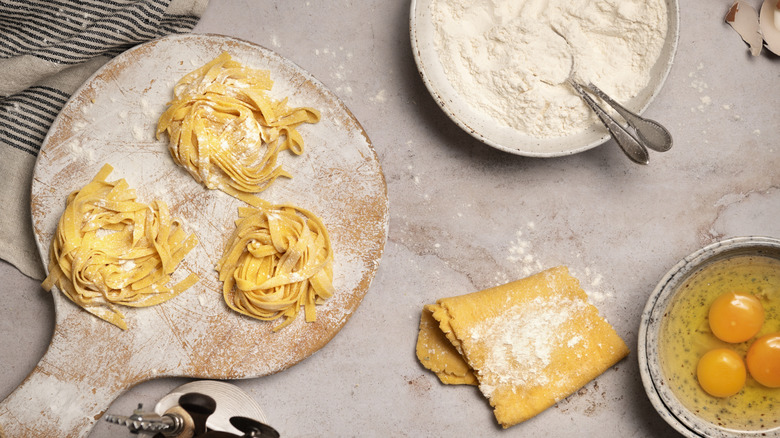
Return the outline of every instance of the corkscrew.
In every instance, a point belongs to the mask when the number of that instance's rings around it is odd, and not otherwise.
[[[178,405],[171,408],[162,415],[144,410],[142,404],[137,407],[130,416],[126,416],[107,414],[104,419],[109,422],[127,427],[134,434],[142,434],[154,438],[280,438],[279,434],[275,429],[268,425],[251,418],[240,416],[231,417],[229,421],[232,426],[244,435],[238,435],[230,432],[211,430],[207,427],[207,418],[216,411],[216,401],[208,395],[193,392],[184,394],[179,398]]]

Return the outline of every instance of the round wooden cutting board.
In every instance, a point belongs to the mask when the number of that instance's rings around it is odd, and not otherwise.
[[[50,348],[32,373],[0,406],[0,433],[10,437],[46,436],[67,437],[85,436],[116,397],[139,382],[162,376],[225,379],[258,377],[284,370],[314,353],[332,339],[359,306],[375,274],[387,238],[388,203],[385,179],[369,138],[345,105],[307,72],[269,50],[250,43],[223,36],[190,34],[167,37],[131,49],[109,62],[74,94],[50,129],[36,164],[32,187],[32,221],[40,253],[47,262],[49,247],[68,194],[88,183],[106,162],[115,168],[108,181],[125,178],[142,203],[161,198],[199,239],[199,245],[186,257],[173,277],[177,281],[193,271],[201,280],[179,296],[158,306],[136,309],[122,308],[129,328],[126,332],[87,313],[54,289],[56,324]],[[302,314],[289,326],[274,334],[275,322],[258,321],[233,312],[224,304],[215,266],[231,234],[241,202],[220,191],[205,189],[174,163],[167,149],[167,138],[155,139],[156,121],[172,97],[173,85],[184,75],[226,51],[246,66],[269,70],[274,84],[271,94],[277,101],[289,96],[289,106],[309,106],[322,111],[320,123],[299,126],[306,148],[300,157],[282,151],[278,161],[294,178],[280,179],[259,196],[273,203],[289,203],[309,210],[320,217],[330,233],[334,256],[334,296],[317,308],[317,322],[305,323]]]

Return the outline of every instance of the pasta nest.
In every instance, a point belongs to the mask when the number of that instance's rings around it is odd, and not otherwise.
[[[169,150],[175,162],[187,170],[194,179],[210,189],[220,189],[232,195],[239,193],[257,193],[263,191],[278,177],[292,177],[277,162],[278,154],[285,149],[298,156],[304,152],[304,140],[296,128],[303,123],[318,123],[321,114],[311,107],[289,108],[286,98],[278,102],[267,95],[273,85],[269,71],[249,68],[232,59],[226,51],[209,63],[184,76],[174,87],[174,99],[159,119],[156,134],[158,139],[164,131],[169,136]]]
[[[296,317],[300,308],[304,307],[305,321],[311,322],[316,320],[315,305],[320,304],[333,295],[332,274],[332,250],[327,232],[320,219],[309,211],[288,205],[274,206],[266,205],[259,208],[239,207],[239,218],[229,244],[217,267],[219,278],[223,283],[223,296],[229,307],[242,314],[261,320],[274,320],[284,317],[284,321],[272,330],[277,331],[290,324]]]
[[[136,201],[135,190],[130,188],[124,178],[113,183],[105,180],[113,169],[107,163],[91,182],[68,196],[65,209],[59,220],[57,229],[50,250],[49,273],[42,286],[48,291],[55,286],[72,301],[94,315],[123,329],[128,329],[123,314],[117,306],[144,307],[155,305],[171,299],[197,282],[199,277],[192,273],[177,284],[168,286],[178,264],[198,242],[194,233],[187,236],[180,222],[170,217],[168,206],[158,199],[147,205]]]

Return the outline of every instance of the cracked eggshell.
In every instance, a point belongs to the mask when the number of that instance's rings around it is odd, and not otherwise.
[[[752,55],[757,57],[760,53],[763,45],[763,38],[760,32],[758,14],[754,8],[742,1],[736,1],[732,6],[726,16],[725,20],[741,37],[748,45]]]
[[[766,48],[775,54],[780,56],[780,1],[776,0],[765,0],[760,10],[760,31],[763,37]]]

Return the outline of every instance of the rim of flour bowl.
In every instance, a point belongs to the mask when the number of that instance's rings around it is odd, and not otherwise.
[[[740,430],[723,426],[718,426],[699,417],[684,406],[675,395],[665,380],[661,367],[658,339],[664,313],[677,295],[680,286],[703,267],[715,262],[735,256],[754,255],[774,258],[780,260],[780,239],[763,236],[745,236],[729,238],[712,243],[694,252],[681,260],[665,274],[649,297],[641,316],[637,347],[640,376],[646,393],[653,407],[666,422],[681,434],[689,438],[737,438],[763,436],[762,434],[780,431],[780,427],[761,430]]]
[[[571,136],[547,138],[538,138],[520,132],[508,126],[501,126],[499,122],[475,110],[462,99],[449,82],[442,68],[433,40],[433,24],[429,6],[433,0],[412,0],[410,7],[410,38],[414,59],[423,82],[436,103],[452,121],[471,136],[492,147],[516,155],[541,158],[567,156],[586,151],[607,142],[611,137],[602,124],[596,118],[585,131]],[[671,69],[678,45],[679,35],[679,7],[678,0],[666,0],[668,31],[661,53],[651,71],[651,81],[633,100],[624,103],[626,107],[640,114],[644,112],[661,90]]]

